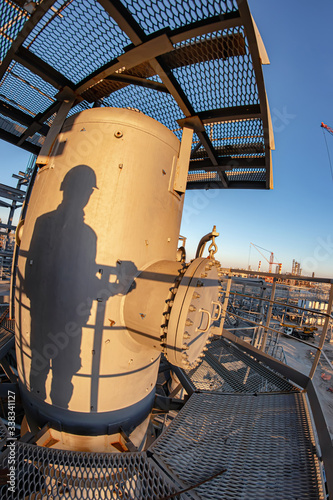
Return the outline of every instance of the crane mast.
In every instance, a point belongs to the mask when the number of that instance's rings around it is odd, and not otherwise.
[[[274,262],[274,253],[271,251],[258,246],[259,245],[256,245],[251,242],[250,245],[252,245],[262,256],[268,263],[269,265],[269,273],[273,272],[272,271],[272,268],[274,264],[279,265],[279,274],[281,271],[282,267],[282,263]],[[270,257],[268,261],[267,257],[260,251],[260,249],[270,253]]]

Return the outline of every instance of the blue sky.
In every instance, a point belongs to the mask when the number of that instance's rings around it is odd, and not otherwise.
[[[273,153],[274,191],[243,190],[193,191],[186,194],[185,207],[181,234],[187,237],[188,258],[193,258],[199,239],[216,225],[221,236],[216,240],[219,248],[217,256],[225,267],[247,267],[249,263],[256,269],[259,259],[263,261],[262,270],[268,270],[268,265],[254,248],[250,249],[250,241],[275,253],[276,261],[283,263],[283,272],[290,272],[293,258],[300,262],[304,270],[303,274],[333,277],[333,184],[323,132],[320,126],[321,121],[333,127],[333,75],[331,35],[332,31],[333,0],[321,0],[315,4],[310,0],[298,1],[249,0],[250,9],[264,41],[271,64],[263,67],[267,93],[273,122],[276,149]],[[0,182],[13,185],[12,173],[25,169],[30,154],[0,140]],[[327,142],[333,162],[333,136],[326,133]]]
[[[249,262],[254,269],[262,259],[262,270],[268,270],[268,265],[254,248],[249,251],[250,241],[275,253],[277,261],[283,263],[283,272],[290,272],[293,258],[302,263],[304,274],[333,277],[333,185],[325,142],[320,124],[324,122],[333,128],[333,65],[331,35],[332,31],[333,5],[332,0],[321,0],[315,4],[307,0],[301,2],[295,1],[249,0],[250,9],[263,39],[271,64],[263,67],[266,88],[272,117],[276,149],[272,152],[273,162],[274,190],[270,191],[241,190],[219,191],[213,199],[197,197],[205,196],[205,192],[190,192],[186,193],[185,212],[181,231],[188,239],[188,251],[192,255],[201,236],[210,231],[215,223],[220,232],[218,258],[225,267],[247,267]],[[327,142],[333,162],[333,136],[326,133]]]

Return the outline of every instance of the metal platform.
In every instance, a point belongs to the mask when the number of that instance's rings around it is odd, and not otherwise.
[[[67,498],[122,499],[154,499],[181,498],[246,500],[253,499],[274,500],[313,499],[320,500],[326,498],[321,463],[316,445],[306,394],[290,382],[263,364],[243,352],[235,345],[222,339],[213,342],[202,363],[197,369],[185,375],[185,384],[193,387],[194,392],[176,417],[158,439],[145,452],[112,454],[71,452],[45,448],[21,442],[16,442],[17,496],[11,497],[6,484],[2,490],[3,498],[24,498],[63,499]],[[8,451],[0,457],[0,467],[6,471]],[[8,437],[3,424],[0,430],[2,440]],[[190,491],[176,495],[190,487]]]
[[[7,307],[2,313],[0,319],[0,361],[4,357],[9,350],[14,347],[15,343],[15,320],[9,319],[8,316],[9,310]]]
[[[0,137],[33,153],[38,153],[64,99],[73,99],[73,105],[69,115],[94,106],[125,107],[137,109],[161,122],[181,138],[183,125],[194,129],[191,160],[187,189],[253,188],[269,190],[272,186],[271,149],[275,149],[261,65],[270,63],[246,1],[231,0],[219,2],[168,0],[164,2],[148,0],[139,3],[132,0],[115,1],[103,0],[47,0],[32,2],[13,0],[0,0],[1,11],[0,62]]]
[[[150,448],[156,461],[187,483],[198,483],[206,478],[226,469],[224,473],[195,489],[202,499],[235,499],[239,500],[258,499],[268,500],[285,499],[325,499],[323,484],[310,421],[304,394],[297,394],[243,395],[193,394],[190,399],[166,431]]]
[[[8,331],[2,327],[0,327],[0,359],[5,356],[5,355],[10,349],[14,347],[15,343],[15,339],[14,335],[15,334]]]
[[[63,499],[67,498],[122,499],[149,499],[160,500],[168,498],[227,499],[282,499],[286,500],[303,499],[325,499],[323,480],[305,395],[301,393],[279,394],[233,394],[195,393],[167,429],[146,452],[101,454],[97,453],[71,452],[44,448],[18,441],[15,448],[17,477],[15,497],[7,489],[7,485],[1,487],[2,498],[11,499],[24,498]],[[3,453],[0,462],[0,467],[6,471],[8,454]],[[180,494],[176,494],[192,486],[193,490]]]
[[[216,393],[253,393],[288,392],[296,392],[300,389],[264,365],[259,363],[250,356],[243,352],[234,345],[222,339],[217,339],[211,343],[205,357],[203,362],[196,368],[185,372],[189,383],[192,384],[195,391],[212,391]]]
[[[9,436],[8,430],[6,426],[3,422],[1,418],[0,419],[0,450],[2,449],[6,442],[6,440]]]
[[[2,498],[11,499],[24,498],[63,499],[67,498],[122,499],[154,499],[181,498],[246,500],[253,499],[326,499],[322,470],[322,464],[318,454],[306,393],[261,361],[257,360],[232,342],[224,338],[214,338],[201,364],[192,371],[181,371],[183,384],[191,396],[174,420],[158,439],[145,452],[113,454],[71,452],[45,448],[17,441],[15,463],[17,474],[15,497],[10,494],[7,483],[0,488]],[[2,447],[10,438],[5,425],[0,420],[0,443]],[[0,454],[0,468],[5,474],[8,464],[8,450]],[[2,330],[1,344],[6,345],[8,334],[13,344],[13,334]],[[190,488],[186,493],[176,494]]]

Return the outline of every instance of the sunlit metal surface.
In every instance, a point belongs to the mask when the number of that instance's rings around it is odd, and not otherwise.
[[[250,393],[254,394],[259,393],[282,392],[299,392],[298,388],[262,364],[260,364],[248,355],[232,344],[227,342],[223,339],[217,339],[212,342],[204,359],[203,363],[193,370],[187,370],[186,375],[198,391],[211,391],[215,393]]]
[[[325,498],[318,457],[314,451],[315,444],[304,394],[236,395],[194,394],[166,431],[150,448],[154,458],[187,483],[196,483],[226,468],[224,473],[197,488],[197,492],[203,499],[234,498],[245,500],[250,498],[265,499]]]

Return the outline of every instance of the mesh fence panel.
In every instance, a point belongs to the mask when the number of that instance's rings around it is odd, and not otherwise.
[[[7,117],[0,114],[0,129],[10,133],[19,137],[26,129],[26,127],[22,125]]]
[[[23,110],[29,114],[34,115],[47,109],[54,101],[54,97],[57,91],[54,87],[35,74],[30,71],[19,63],[13,63],[8,69],[0,84],[0,97],[6,100],[16,107]]]
[[[211,124],[206,126],[205,129],[214,146],[218,147],[222,147],[226,145],[242,145],[245,141],[249,144],[264,144],[264,134],[262,121],[261,119],[249,120],[245,120],[229,121]]]
[[[55,3],[56,13],[49,11],[37,25],[23,45],[36,55],[51,65],[70,80],[76,83],[95,70],[123,53],[123,48],[131,43],[129,39],[96,0],[87,0],[83,2],[79,0],[69,0]]]
[[[233,120],[218,122],[218,110],[236,106],[259,105],[259,100],[256,79],[243,19],[239,17],[239,26],[204,34],[175,44],[172,51],[159,56],[159,62],[185,98],[185,104],[196,113],[214,110],[215,122],[204,126],[217,156],[230,158],[232,169],[223,174],[227,182],[256,182],[262,186],[266,180],[266,171],[264,162],[255,163],[256,159],[265,157],[265,143],[261,119]],[[58,71],[75,84],[116,59],[131,42],[129,38],[97,0],[57,0],[43,16],[23,42],[23,47]],[[172,130],[180,140],[182,135],[177,120],[184,118],[184,114],[166,88],[150,63],[140,59],[139,64],[95,83],[82,94],[85,102],[77,105],[71,113],[89,108],[95,101],[102,100],[105,106],[132,108],[137,109],[157,120]],[[199,23],[223,21],[229,17],[239,16],[236,0],[202,2],[198,0],[141,0],[122,0],[118,7],[135,31],[138,27],[147,35],[169,28],[178,32],[189,26],[196,28]],[[57,90],[20,64],[12,62],[0,85],[0,98],[32,116],[45,111],[56,98]],[[1,40],[6,44],[15,38],[24,20],[30,16],[11,0],[0,0],[4,21]],[[192,188],[203,187],[210,182],[213,187],[222,187],[219,174],[215,171],[206,172],[199,168],[188,176]],[[192,160],[210,158],[203,147],[196,148],[198,137],[194,134]],[[44,138],[36,134],[27,141],[40,145]],[[244,168],[244,161],[237,164],[237,158],[249,159],[249,165]],[[54,115],[45,120],[48,125],[52,124]],[[131,83],[131,76],[138,85]],[[160,84],[152,87],[153,82]],[[137,79],[150,80],[145,82]]]
[[[264,157],[264,148],[263,144],[259,143],[251,143],[249,144],[244,141],[243,143],[235,145],[231,144],[227,144],[219,146],[215,146],[215,150],[219,156],[226,157],[231,157],[231,159],[236,161],[230,164],[237,166],[237,158],[242,158],[253,159],[257,158]],[[207,158],[208,156],[206,150],[200,150],[192,154],[194,159]]]
[[[205,125],[205,130],[218,155],[225,158],[229,166],[234,168],[225,171],[225,176],[229,182],[265,182],[266,178],[266,172],[265,168],[257,166],[257,162],[264,158],[265,154],[264,149],[264,135],[262,119],[246,119],[244,120],[235,120],[213,123]],[[192,170],[188,176],[188,182],[210,182],[218,181],[219,177],[217,173],[213,171],[207,172],[198,168],[198,170]],[[192,161],[203,159],[208,157],[207,153],[203,148],[199,148],[198,150],[192,153]],[[248,164],[246,167],[239,167],[239,159],[246,159]]]
[[[265,181],[266,179],[266,170],[263,168],[251,169],[247,169],[241,168],[239,169],[234,169],[231,171],[227,171],[226,174],[227,179],[231,181]]]
[[[212,33],[180,43],[179,47],[187,47],[183,54],[183,61],[179,62],[180,67],[172,70],[195,109],[201,111],[241,105],[258,103],[258,94],[252,62],[243,28],[235,28],[231,30]]]
[[[73,115],[79,112],[83,111],[92,107],[92,106],[93,105],[88,103],[84,101],[80,103],[73,107],[72,107],[67,116],[68,117]]]
[[[242,168],[240,169],[234,169],[225,172],[228,181],[235,182],[247,182],[245,181],[254,182],[266,182],[266,171],[264,168],[254,169],[246,169]],[[188,174],[187,182],[219,182],[220,178],[217,172],[207,172],[193,171]]]
[[[29,13],[25,10],[19,7],[15,2],[8,0],[3,0],[1,3],[0,36],[0,64],[4,58],[11,46],[17,35],[21,30],[29,17]]]
[[[193,171],[188,174],[187,182],[218,182],[221,180],[220,179],[219,175],[215,172]]]
[[[160,92],[152,92],[148,89],[141,87],[134,87],[133,85],[129,85],[128,87],[113,93],[103,101],[105,105],[116,107],[129,107],[134,109],[138,109],[147,115],[157,120],[172,130],[179,129],[176,119],[184,118],[184,116],[171,95]],[[181,131],[177,131],[176,135],[181,138]]]
[[[35,133],[32,137],[28,137],[27,140],[27,141],[32,143],[33,144],[37,145],[41,147],[45,141],[45,136],[42,135],[38,133]]]
[[[5,329],[6,330],[11,333],[15,333],[15,319],[9,319],[8,317],[6,318],[5,318],[1,324],[1,327]]]
[[[140,1],[126,0],[123,3],[143,30],[148,34],[161,29],[169,27],[173,29],[179,28],[185,25],[213,16],[222,15],[237,10],[237,4],[235,0],[220,1],[208,0],[204,3],[197,0],[167,0],[162,2],[161,0],[144,0]]]
[[[226,469],[224,473],[196,488],[195,491],[204,499],[228,499],[247,500],[251,498],[267,500],[324,499],[324,495],[319,460],[316,454],[315,445],[303,394],[260,395],[256,397],[248,395],[229,395],[193,394],[185,406],[163,434],[150,448],[156,461],[160,462],[188,484],[196,484]]]
[[[3,446],[6,440],[9,435],[6,425],[4,423],[0,417],[0,448]]]
[[[26,127],[15,121],[7,117],[0,114],[0,130],[11,133],[13,135],[19,137],[26,131]],[[32,137],[28,137],[26,140],[31,143],[40,146],[44,143],[45,137],[39,133],[35,133]],[[9,320],[5,320],[4,325],[9,325]]]

